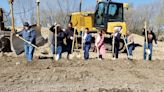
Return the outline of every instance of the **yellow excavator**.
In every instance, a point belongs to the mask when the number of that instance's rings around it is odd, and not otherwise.
[[[126,3],[121,3],[105,0],[99,0],[97,1],[96,10],[93,12],[76,12],[71,14],[70,17],[70,22],[72,22],[74,27],[76,27],[78,32],[80,33],[82,28],[89,28],[90,32],[91,33],[95,33],[100,30],[102,29],[106,29],[106,35],[108,35],[109,36],[106,42],[111,45],[112,43],[112,38],[110,38],[110,35],[114,32],[114,28],[116,27],[120,27],[120,29],[122,29],[120,33],[123,35],[126,35],[126,29],[127,31],[126,24],[124,17],[124,10],[127,9],[128,9],[129,5]],[[124,43],[123,39],[120,42],[120,51],[126,50],[125,49]]]

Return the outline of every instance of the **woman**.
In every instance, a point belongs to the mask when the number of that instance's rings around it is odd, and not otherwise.
[[[103,58],[105,54],[106,50],[104,42],[104,30],[100,30],[102,31],[99,31],[97,36],[95,38],[95,45],[98,56],[99,59],[102,60],[103,60]]]
[[[57,52],[56,60],[59,61],[57,60],[61,59],[61,57],[62,55],[64,42],[63,41],[65,37],[65,34],[61,28],[61,26],[59,25],[57,25],[57,50],[56,54]]]

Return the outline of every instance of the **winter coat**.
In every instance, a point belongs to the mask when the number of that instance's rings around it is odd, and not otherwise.
[[[66,36],[65,37],[65,33],[61,30],[61,31],[57,33],[57,46],[63,46],[64,42],[63,41]]]
[[[157,41],[155,33],[152,31],[149,33],[147,31],[147,35],[148,43],[152,43],[153,41],[154,40],[157,45]],[[145,37],[145,43],[146,41],[145,30],[142,32],[142,36],[143,34]]]
[[[36,44],[36,31],[35,30],[31,28],[32,29],[25,30],[25,29],[17,34],[19,34],[19,35],[23,37],[23,38],[29,42],[33,43],[31,44]],[[28,45],[28,43],[26,42],[23,43],[26,45]]]
[[[75,32],[74,28],[69,28],[71,29],[67,29],[65,33],[66,35],[66,42],[68,43],[73,41],[69,38],[72,36],[73,38],[74,34],[74,30]],[[75,35],[76,34],[78,34],[76,29]]]
[[[117,47],[121,46],[120,45],[121,34],[118,32],[114,34],[115,38],[115,46]]]
[[[86,34],[85,33],[84,38],[85,43],[83,44],[87,45],[91,45],[92,37],[90,34]]]
[[[100,36],[101,35],[97,35],[95,39],[95,46],[98,47],[99,51],[99,54],[104,56],[106,52],[106,49],[104,41],[104,35]]]

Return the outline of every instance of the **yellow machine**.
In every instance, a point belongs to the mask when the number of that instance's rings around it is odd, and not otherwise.
[[[114,28],[116,27],[120,27],[120,29],[122,29],[120,33],[123,35],[126,35],[126,29],[127,31],[126,24],[126,23],[124,19],[124,12],[125,8],[128,8],[128,4],[126,3],[119,3],[111,1],[106,1],[100,0],[102,1],[98,1],[97,3],[95,12],[80,12],[72,13],[70,18],[71,18],[70,20],[73,24],[74,27],[75,25],[79,33],[81,30],[81,28],[85,28],[87,27],[89,28],[91,33],[93,32],[93,33],[97,32],[97,31],[102,29],[106,29],[106,34],[112,34],[114,32]],[[124,44],[122,40],[121,43],[120,49],[121,51],[124,47]]]

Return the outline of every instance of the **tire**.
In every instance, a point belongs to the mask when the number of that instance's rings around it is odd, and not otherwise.
[[[6,52],[11,52],[10,40],[8,38],[4,37],[3,36],[0,40],[1,45],[0,43],[1,47],[0,45],[1,48],[1,51]]]
[[[119,53],[120,52],[121,53],[125,52],[126,49],[125,44],[122,38],[120,41]]]

